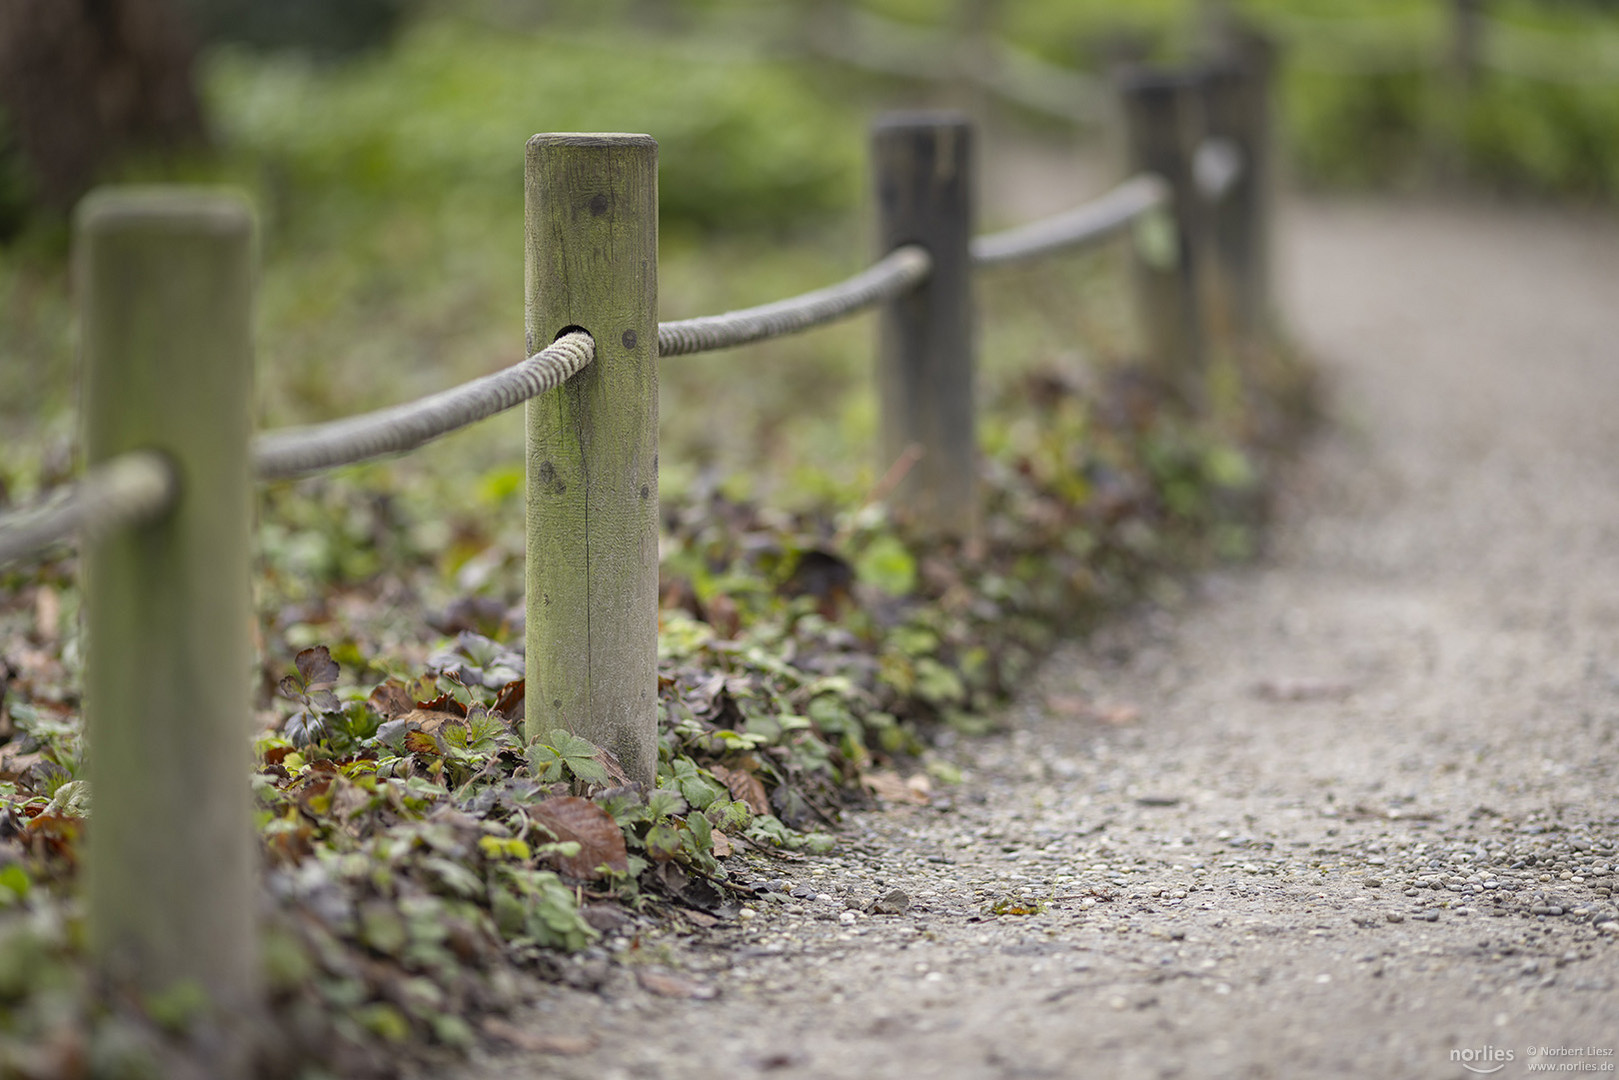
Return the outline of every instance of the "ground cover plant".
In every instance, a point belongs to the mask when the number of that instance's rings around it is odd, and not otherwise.
[[[658,935],[731,917],[745,892],[737,867],[835,845],[839,809],[951,779],[939,733],[978,730],[1056,635],[1208,558],[1252,552],[1273,460],[1295,431],[1304,378],[1282,351],[1217,362],[1196,413],[1136,364],[1119,251],[985,280],[983,535],[971,545],[924,543],[888,519],[885,499],[904,464],[870,462],[869,324],[664,366],[664,556],[660,621],[662,748],[656,789],[629,786],[609,756],[565,732],[527,730],[522,703],[520,423],[506,416],[402,459],[263,490],[258,519],[255,795],[265,879],[266,1076],[382,1075],[403,1057],[449,1053],[494,1030],[531,975],[589,982],[591,952],[610,942],[627,963],[656,953]],[[532,127],[632,127],[636,108],[649,108],[665,150],[664,311],[670,318],[770,299],[838,277],[863,262],[854,206],[864,105],[830,91],[835,75],[734,62],[709,81],[645,78],[601,115],[567,92],[602,66],[600,54],[457,21],[426,20],[386,52],[334,69],[226,52],[208,70],[226,156],[188,168],[245,181],[261,200],[265,254],[259,370],[267,424],[319,419],[401,399],[517,358],[521,138]],[[205,1038],[198,1002],[183,993],[143,999],[93,983],[82,965],[77,863],[93,797],[83,775],[75,561],[60,551],[44,564],[0,573],[0,1076],[184,1076],[187,1041]],[[4,337],[8,434],[0,479],[19,498],[72,473],[68,272],[57,240],[39,233],[4,260]],[[813,146],[772,143],[771,162],[754,159],[758,131],[823,131]],[[538,88],[562,104],[539,121],[511,113]],[[646,49],[644,65],[669,77],[684,59]],[[412,139],[390,125],[402,92],[411,103]],[[726,170],[670,166],[721,155]],[[737,220],[708,217],[716,205],[739,208]],[[507,63],[481,62],[497,39]],[[429,69],[442,84],[412,91]]]

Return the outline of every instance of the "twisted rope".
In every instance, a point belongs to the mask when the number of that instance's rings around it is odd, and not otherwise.
[[[1171,192],[1166,182],[1154,175],[1141,175],[1127,180],[1102,196],[1075,209],[1038,221],[974,239],[970,248],[974,265],[982,267],[1024,262],[1059,251],[1091,245],[1125,228],[1139,216],[1168,202]]]
[[[575,332],[563,336],[538,353],[506,369],[408,403],[318,425],[277,430],[261,434],[253,442],[256,473],[263,479],[281,479],[413,449],[445,434],[505,410],[562,384],[594,359],[594,343],[587,334]]]
[[[90,468],[79,480],[54,492],[40,505],[0,515],[0,565],[38,553],[54,544],[77,536],[81,541],[93,540],[118,527],[154,519],[171,505],[178,490],[177,480],[167,460],[160,453],[136,450]]]
[[[659,356],[685,355],[725,348],[797,332],[840,319],[908,291],[927,277],[932,267],[932,257],[921,247],[909,246],[896,249],[869,268],[838,284],[780,301],[728,313],[663,323],[658,327]]]

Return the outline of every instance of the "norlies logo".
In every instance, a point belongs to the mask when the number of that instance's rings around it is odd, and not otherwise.
[[[1460,1064],[1466,1069],[1474,1073],[1485,1075],[1497,1072],[1514,1059],[1514,1052],[1488,1045],[1481,1048],[1459,1048],[1450,1050],[1450,1060]]]
[[[1494,1046],[1481,1046],[1477,1049],[1467,1046],[1451,1050],[1451,1061],[1456,1062],[1469,1072],[1486,1075],[1506,1069],[1508,1061],[1512,1061],[1512,1051]]]

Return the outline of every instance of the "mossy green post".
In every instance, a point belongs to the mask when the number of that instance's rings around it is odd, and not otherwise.
[[[1205,84],[1208,135],[1229,139],[1241,153],[1242,171],[1229,191],[1209,212],[1209,251],[1215,272],[1211,290],[1211,321],[1220,333],[1245,346],[1263,345],[1274,321],[1270,298],[1270,254],[1271,152],[1269,91],[1275,48],[1259,33],[1242,27],[1231,29],[1223,57],[1210,66]]]
[[[526,146],[526,345],[531,355],[568,329],[583,329],[595,340],[595,360],[569,382],[527,404],[526,726],[530,740],[561,727],[613,751],[631,778],[652,785],[657,765],[658,408],[657,381],[657,143],[649,136],[622,134],[541,134]]]
[[[75,260],[83,323],[83,438],[88,465],[146,448],[166,455],[177,473],[179,494],[173,509],[152,522],[127,528],[92,545],[84,561],[88,644],[85,682],[88,761],[94,798],[87,861],[89,944],[101,969],[115,981],[157,994],[187,984],[205,992],[223,1032],[209,1075],[245,1076],[245,1019],[255,1006],[257,977],[255,852],[250,819],[249,674],[251,665],[249,576],[252,217],[244,202],[229,195],[179,188],[134,188],[93,193],[78,210]]]
[[[1130,173],[1151,172],[1170,184],[1172,225],[1166,252],[1137,249],[1135,280],[1151,362],[1185,392],[1201,377],[1204,361],[1204,325],[1199,280],[1205,235],[1205,221],[1192,170],[1193,155],[1204,134],[1202,74],[1137,67],[1124,69],[1119,78]]]
[[[933,260],[929,277],[907,293],[885,302],[879,316],[877,379],[881,412],[880,469],[887,468],[914,446],[922,453],[889,499],[898,517],[920,532],[965,539],[975,535],[978,525],[978,487],[974,392],[975,364],[970,245],[973,226],[973,129],[966,115],[954,111],[885,114],[873,127],[872,142],[878,249],[881,255],[908,244],[924,246]]]

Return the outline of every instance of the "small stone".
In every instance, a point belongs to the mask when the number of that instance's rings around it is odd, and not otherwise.
[[[1364,885],[1369,888],[1379,888],[1384,884],[1382,879],[1373,877],[1364,879]]]
[[[1405,916],[1397,912],[1388,912],[1385,917],[1389,923],[1403,923],[1405,920]]]
[[[738,911],[738,919],[744,922],[754,920],[757,916],[757,911],[750,907],[744,907]]]
[[[872,914],[882,914],[895,915],[904,914],[909,908],[911,903],[910,898],[904,891],[896,888],[872,902],[868,909]]]
[[[852,910],[846,910],[837,917],[840,924],[847,925],[853,924],[857,918],[856,912]]]

